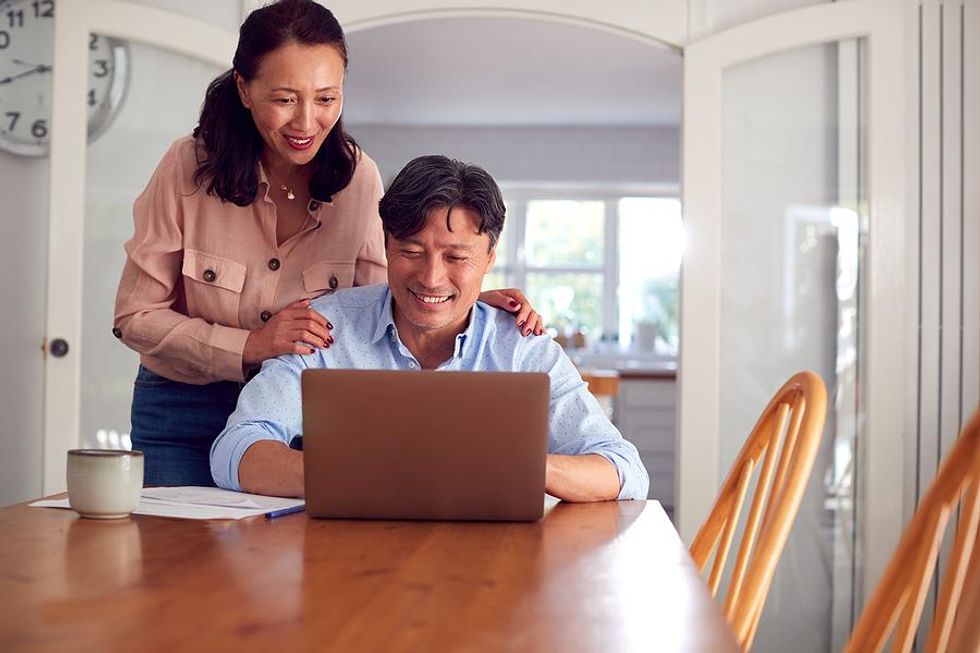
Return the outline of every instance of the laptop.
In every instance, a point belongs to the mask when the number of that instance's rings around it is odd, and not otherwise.
[[[534,521],[542,518],[548,431],[549,377],[542,373],[357,370],[315,369],[302,372],[303,438],[306,510],[313,517],[363,519],[507,521]]]

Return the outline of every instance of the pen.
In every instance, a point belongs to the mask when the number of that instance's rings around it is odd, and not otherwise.
[[[294,513],[300,512],[305,510],[305,504],[274,510],[273,510],[264,514],[267,519],[271,519]]]

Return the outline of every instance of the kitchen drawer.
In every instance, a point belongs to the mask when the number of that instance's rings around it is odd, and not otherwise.
[[[675,430],[676,424],[676,415],[673,410],[663,409],[658,409],[654,410],[632,410],[624,412],[619,416],[619,421],[623,427],[638,429],[660,428],[670,430]]]
[[[635,445],[638,449],[665,452],[673,456],[676,449],[676,431],[673,416],[663,419],[647,419],[643,416],[634,416],[630,415],[619,427],[624,437]]]
[[[633,381],[628,380],[620,382],[620,399],[625,410],[636,408],[640,409],[657,408],[676,410],[676,382],[672,380]]]

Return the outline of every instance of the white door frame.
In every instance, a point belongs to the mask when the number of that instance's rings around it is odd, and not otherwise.
[[[64,338],[70,346],[68,354],[58,359],[45,353],[44,372],[43,452],[42,486],[45,494],[63,491],[66,483],[65,468],[67,450],[76,446],[79,440],[82,317],[85,183],[87,132],[86,86],[88,78],[88,34],[95,33],[143,43],[196,58],[223,68],[229,67],[237,42],[236,34],[175,13],[115,0],[73,0],[57,3],[54,28],[53,86],[50,157],[49,230],[46,309],[46,342],[56,338]],[[110,328],[111,316],[106,316],[106,329]]]
[[[684,541],[691,541],[719,488],[721,282],[722,148],[722,79],[725,69],[752,60],[809,45],[860,37],[867,38],[869,90],[868,127],[869,248],[867,252],[866,344],[865,399],[867,422],[859,455],[859,505],[864,553],[863,588],[874,587],[902,531],[903,448],[905,384],[905,186],[905,3],[892,0],[863,0],[812,6],[753,21],[686,45],[685,52],[683,135],[683,206],[689,245],[683,261],[681,301],[681,351],[679,369],[680,412],[678,445],[679,465],[679,527]]]

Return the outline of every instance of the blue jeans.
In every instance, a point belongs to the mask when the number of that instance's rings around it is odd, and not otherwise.
[[[227,381],[201,385],[187,384],[171,380],[140,366],[135,382],[131,414],[133,448],[144,453],[144,484],[149,485],[178,486],[186,485],[215,486],[210,471],[209,456],[211,445],[224,428],[229,416],[234,410],[243,384]]]

